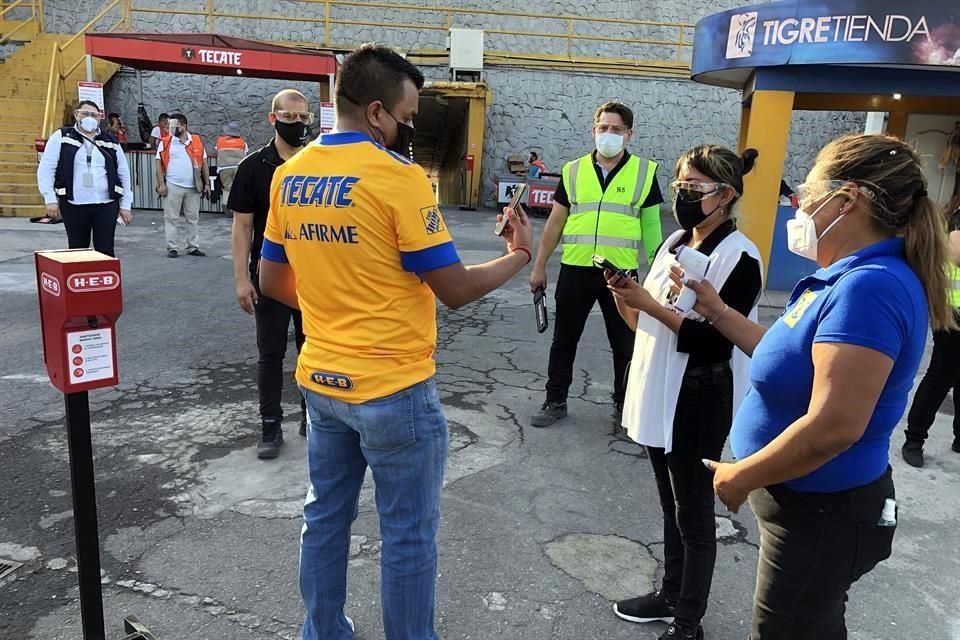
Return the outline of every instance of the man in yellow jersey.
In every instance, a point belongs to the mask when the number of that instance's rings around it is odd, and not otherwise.
[[[563,244],[563,254],[555,291],[556,307],[553,342],[550,350],[545,403],[531,421],[534,427],[546,427],[567,416],[567,397],[572,378],[577,347],[589,315],[596,303],[600,305],[614,362],[614,423],[619,428],[626,386],[626,370],[633,353],[635,335],[620,316],[601,270],[594,266],[593,256],[598,255],[622,270],[635,273],[643,257],[650,263],[661,242],[660,204],[664,201],[656,178],[657,163],[629,153],[626,148],[633,136],[633,112],[621,102],[608,102],[597,108],[594,118],[595,151],[566,164],[554,196],[553,208],[544,229],[530,280],[531,291],[547,287],[546,266],[556,247]]]
[[[343,60],[335,88],[336,128],[286,162],[275,174],[263,247],[260,280],[263,294],[302,310],[306,341],[298,360],[297,377],[307,401],[310,488],[304,509],[299,582],[307,610],[302,636],[303,640],[350,640],[353,625],[343,613],[351,520],[367,466],[373,471],[382,536],[381,589],[386,640],[438,640],[434,625],[434,601],[440,497],[448,444],[447,427],[434,381],[437,326],[435,296],[452,309],[474,301],[504,284],[530,262],[531,227],[523,211],[508,212],[507,255],[471,268],[461,263],[424,170],[409,160],[423,76],[417,68],[388,48],[365,44]]]

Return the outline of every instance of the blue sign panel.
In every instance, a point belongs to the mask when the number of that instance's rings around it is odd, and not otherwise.
[[[832,0],[828,2],[817,0],[775,2],[736,9],[706,17],[697,23],[691,75],[701,81],[730,86],[740,86],[752,69],[771,66],[825,64],[903,66],[923,66],[960,71],[960,3],[941,0]]]

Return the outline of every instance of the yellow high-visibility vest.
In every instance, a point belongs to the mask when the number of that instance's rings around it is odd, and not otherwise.
[[[950,279],[950,288],[948,292],[948,299],[952,306],[956,308],[960,308],[960,267],[951,264],[948,268],[948,275]]]
[[[621,269],[637,269],[639,265],[639,254],[642,246],[641,207],[650,193],[656,175],[657,163],[631,155],[604,191],[598,178],[592,153],[568,163],[563,167],[562,174],[570,203],[570,211],[560,239],[564,248],[561,263],[576,266],[592,266],[594,253],[602,256]]]

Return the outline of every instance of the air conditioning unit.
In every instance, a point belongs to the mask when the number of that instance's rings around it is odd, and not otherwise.
[[[449,65],[452,76],[456,77],[458,72],[478,73],[483,70],[484,46],[484,30],[451,28],[449,32]]]

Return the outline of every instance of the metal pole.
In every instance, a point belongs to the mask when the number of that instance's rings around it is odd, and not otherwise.
[[[84,640],[105,640],[100,568],[98,532],[88,392],[65,393],[65,406],[67,438],[70,466],[79,586],[83,636]]]
[[[335,74],[328,74],[328,102],[334,102]]]
[[[94,72],[93,59],[91,55],[85,55],[86,67],[86,82],[93,82],[95,78],[94,77]]]

